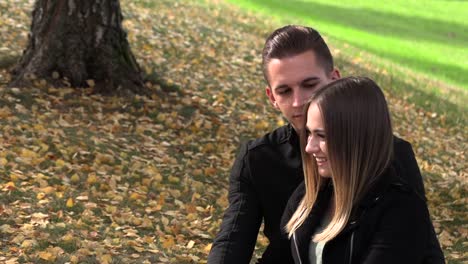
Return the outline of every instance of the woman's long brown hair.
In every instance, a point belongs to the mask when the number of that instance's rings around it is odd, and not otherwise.
[[[358,203],[390,164],[393,153],[393,137],[391,120],[388,108],[383,92],[373,80],[363,77],[346,77],[338,80],[316,91],[304,108],[306,117],[310,104],[317,104],[323,118],[328,155],[334,192],[334,203],[331,221],[325,229],[313,237],[314,242],[329,241],[335,237],[342,231],[349,219],[354,205]],[[319,174],[315,159],[305,152],[307,137],[304,124],[304,129],[299,132],[305,181],[306,192],[298,207],[286,226],[286,230],[290,236],[302,225],[314,206],[320,189],[324,181]]]

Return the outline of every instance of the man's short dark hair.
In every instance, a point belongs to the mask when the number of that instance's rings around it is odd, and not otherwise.
[[[262,54],[262,65],[264,77],[269,86],[268,70],[267,67],[271,59],[279,59],[300,54],[307,51],[313,51],[317,59],[317,61],[327,72],[331,72],[334,67],[332,55],[327,45],[319,33],[313,28],[295,25],[287,25],[274,31],[266,40]]]

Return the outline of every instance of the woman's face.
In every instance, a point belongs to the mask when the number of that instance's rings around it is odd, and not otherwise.
[[[321,177],[331,177],[331,171],[328,156],[323,119],[317,103],[311,103],[308,109],[307,116],[306,128],[307,134],[307,144],[305,150],[307,154],[309,154],[311,158],[315,160],[318,166],[318,171]]]

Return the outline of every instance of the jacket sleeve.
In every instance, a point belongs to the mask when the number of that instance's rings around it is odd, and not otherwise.
[[[425,195],[425,191],[423,181],[412,147],[410,143],[402,139],[395,136],[394,139],[394,154],[395,158],[394,165],[397,171],[398,175],[400,175],[405,182],[414,189],[419,196],[426,200]]]
[[[422,263],[431,233],[431,228],[429,214],[426,203],[413,194],[411,195],[404,195],[405,199],[393,199],[385,205],[384,212],[372,236],[370,245],[367,252],[359,263],[366,264],[380,263],[385,264],[397,263],[402,264]],[[444,262],[434,262],[438,264]]]
[[[394,164],[398,174],[399,174],[404,181],[408,183],[424,201],[426,201],[425,192],[423,181],[412,147],[410,143],[398,137],[394,137],[394,142],[395,160]],[[444,263],[444,256],[437,238],[434,227],[431,220],[430,225],[430,240],[429,245],[426,249],[424,263]]]
[[[290,197],[287,204],[282,216],[281,220],[280,229],[282,231],[282,235],[287,238],[288,234],[286,232],[285,227],[289,221],[296,210],[301,200],[304,196],[305,192],[305,184],[303,181],[302,183],[298,185],[298,186]]]
[[[256,192],[251,179],[248,157],[249,153],[248,148],[248,144],[243,144],[234,164],[231,171],[228,196],[229,206],[225,212],[219,232],[214,240],[208,259],[208,264],[249,263],[254,249],[262,218],[260,206]]]

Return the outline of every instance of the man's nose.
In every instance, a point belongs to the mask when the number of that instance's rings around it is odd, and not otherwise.
[[[298,92],[296,93],[294,93],[293,98],[292,106],[295,107],[301,107],[305,102],[307,98],[306,97],[304,94],[305,93]]]

